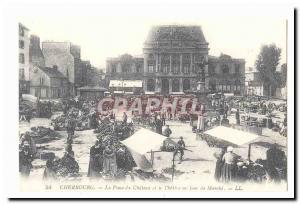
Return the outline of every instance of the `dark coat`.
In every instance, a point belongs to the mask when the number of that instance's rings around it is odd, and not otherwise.
[[[88,170],[88,177],[93,177],[98,175],[103,168],[103,150],[105,150],[101,147],[97,148],[94,146],[92,146],[90,150],[90,158]]]

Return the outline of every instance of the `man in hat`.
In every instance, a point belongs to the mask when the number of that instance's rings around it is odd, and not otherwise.
[[[171,137],[170,136],[172,133],[171,128],[170,130],[169,125],[166,125],[163,131],[163,135],[167,137]]]
[[[177,143],[178,147],[177,145],[177,152],[176,150],[177,154],[179,151],[180,155],[180,162],[178,163],[181,163],[183,159],[184,151],[185,147],[185,143],[182,136],[181,136],[179,141]]]

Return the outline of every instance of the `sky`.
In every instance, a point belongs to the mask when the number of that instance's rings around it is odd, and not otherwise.
[[[152,25],[167,25],[171,24],[184,25],[196,25],[201,26],[206,40],[209,44],[209,55],[219,56],[222,53],[227,54],[235,58],[244,58],[246,61],[246,67],[253,67],[257,56],[262,45],[274,43],[282,49],[281,64],[286,62],[286,23],[285,19],[276,18],[246,17],[214,17],[205,18],[201,17],[181,16],[171,18],[166,16],[162,17],[158,17],[154,15],[137,16],[131,15],[74,16],[57,17],[53,16],[42,16],[37,18],[36,16],[28,16],[20,18],[19,21],[30,29],[30,34],[38,35],[42,41],[68,41],[81,46],[81,58],[85,60],[90,60],[93,65],[99,68],[105,68],[106,64],[106,58],[112,57],[116,57],[125,53],[136,55],[141,55],[144,42]]]

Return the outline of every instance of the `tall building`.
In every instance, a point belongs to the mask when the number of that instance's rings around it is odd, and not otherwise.
[[[148,36],[144,44],[143,52],[144,56],[144,90],[148,92],[159,92],[163,94],[176,93],[181,93],[192,88],[197,86],[197,74],[200,72],[207,72],[208,68],[206,63],[208,59],[208,45],[200,26],[174,26],[167,25],[165,26],[155,26],[149,31]]]
[[[31,35],[30,38],[29,54],[29,58],[30,66],[36,66],[45,67],[45,61],[44,56],[41,49],[40,44],[40,39],[39,37],[35,35]]]
[[[42,67],[35,65],[34,64],[31,70],[30,90],[30,94],[40,98],[53,98],[51,99],[68,97],[69,96],[68,89],[69,91],[68,83],[68,79],[60,72],[59,72],[57,67],[56,66],[52,67]]]
[[[205,82],[207,88],[213,92],[219,91],[223,92],[227,92],[240,94],[244,93],[245,85],[245,59],[235,59],[228,55],[222,54],[219,57],[209,56],[208,61],[208,71]]]
[[[244,94],[245,74],[245,59],[235,59],[228,55],[222,54],[218,57],[209,55],[209,50],[208,43],[205,38],[202,30],[200,26],[189,26],[167,25],[165,26],[153,26],[149,32],[143,48],[143,57],[136,57],[126,54],[116,58],[108,58],[106,62],[106,71],[107,79],[112,80],[142,80],[144,91],[150,93],[173,94],[182,94],[185,92],[196,91],[199,81],[203,83],[204,87],[207,91],[216,92],[220,91],[240,94]]]
[[[29,62],[29,47],[30,43],[29,36],[29,29],[20,23],[19,24],[19,90],[20,94],[25,93],[29,93],[29,81],[30,77],[29,68],[30,67]]]
[[[76,95],[76,90],[77,88],[82,86],[81,63],[81,51],[80,47],[69,42],[56,42],[48,41],[46,42],[42,42],[42,49],[45,59],[45,64],[48,68],[49,67],[57,66],[59,71],[69,80],[70,84],[70,90],[69,88],[70,95]]]
[[[143,76],[143,72],[144,60],[142,56],[132,56],[128,54],[124,54],[120,56],[113,58],[108,58],[106,61],[106,77],[113,80],[123,79],[124,80],[137,80],[137,79],[141,80]]]

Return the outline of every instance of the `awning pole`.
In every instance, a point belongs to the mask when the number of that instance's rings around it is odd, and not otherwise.
[[[172,166],[172,182],[173,182],[175,170],[175,155],[176,155],[174,151],[173,155]]]
[[[248,147],[248,159],[250,162],[251,152],[251,142]]]

